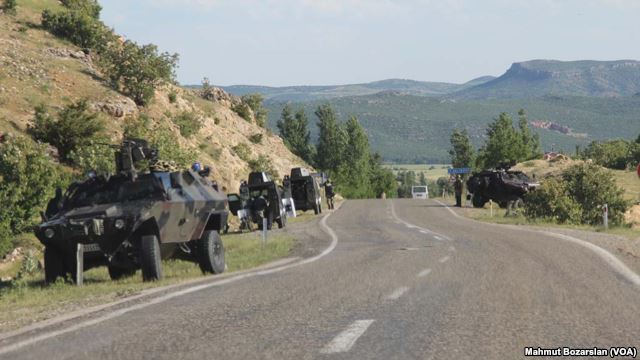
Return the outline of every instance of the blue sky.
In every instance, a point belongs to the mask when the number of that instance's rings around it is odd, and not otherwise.
[[[640,59],[640,0],[134,0],[101,0],[103,20],[121,34],[140,43],[156,43],[163,51],[178,52],[181,58],[178,79],[182,84],[198,84],[205,76],[218,85],[251,84],[277,86],[357,83],[392,78],[461,83],[483,75],[501,75],[513,62],[535,59],[583,60]]]

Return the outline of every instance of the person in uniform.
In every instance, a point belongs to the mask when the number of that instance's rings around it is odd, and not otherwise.
[[[334,198],[335,194],[333,188],[333,186],[329,178],[326,182],[325,185],[325,195],[327,199],[327,205],[330,210],[334,209]]]
[[[456,175],[455,181],[454,184],[454,188],[456,203],[455,207],[462,207],[462,200],[463,184],[461,180],[460,175]]]

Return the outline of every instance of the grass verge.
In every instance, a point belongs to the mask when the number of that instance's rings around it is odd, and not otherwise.
[[[106,267],[96,268],[85,272],[85,286],[79,287],[62,281],[49,286],[44,286],[42,270],[38,271],[21,279],[1,285],[0,290],[0,332],[6,332],[26,325],[85,307],[108,303],[140,292],[145,289],[183,282],[189,279],[204,277],[196,263],[180,260],[168,260],[163,263],[164,280],[157,282],[143,283],[139,270],[135,276],[117,281],[110,281]],[[237,234],[223,236],[226,254],[227,272],[233,272],[252,268],[288,256],[296,241],[288,234],[271,233],[266,245],[262,245],[258,232],[255,233]]]

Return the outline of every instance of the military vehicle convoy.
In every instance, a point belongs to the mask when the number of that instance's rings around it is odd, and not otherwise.
[[[110,176],[92,176],[85,181],[73,183],[63,195],[61,189],[42,215],[43,221],[34,232],[45,247],[45,282],[54,282],[59,277],[76,276],[76,251],[78,244],[98,246],[98,251],[86,253],[83,259],[85,269],[100,266],[107,266],[112,280],[133,275],[140,268],[145,281],[162,279],[161,260],[178,254],[197,262],[204,273],[222,273],[225,268],[224,248],[219,233],[227,224],[226,196],[214,188],[214,184],[205,177],[206,173],[199,173],[191,170],[169,171],[152,166],[150,171],[138,171],[134,165],[143,161],[153,164],[157,162],[157,151],[149,147],[146,141],[138,139],[125,139],[116,153],[117,174]]]
[[[302,168],[293,168],[288,179],[284,179],[283,183],[289,182],[292,196],[296,210],[306,211],[309,210],[313,210],[316,215],[322,212],[322,205],[323,189],[321,184],[323,177],[318,174],[311,174],[308,169]]]
[[[531,179],[521,171],[513,171],[504,169],[486,170],[473,174],[467,181],[467,188],[470,193],[473,206],[477,208],[481,208],[490,200],[494,201],[502,207],[506,207],[510,201],[521,201],[526,193],[533,190],[540,185]]]

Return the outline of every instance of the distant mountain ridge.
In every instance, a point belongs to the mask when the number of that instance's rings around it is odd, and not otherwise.
[[[390,79],[358,84],[315,86],[297,86],[275,87],[248,85],[221,86],[225,90],[232,94],[240,96],[251,93],[261,93],[268,102],[279,102],[288,101],[299,102],[304,101],[327,100],[344,97],[373,95],[377,93],[390,91],[403,93],[411,95],[437,97],[442,96],[466,89],[494,79],[496,77],[484,76],[462,84],[457,84],[441,82],[429,82],[404,79]]]

